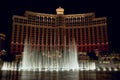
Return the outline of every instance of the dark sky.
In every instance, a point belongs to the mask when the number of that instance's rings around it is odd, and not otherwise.
[[[23,16],[25,11],[27,10],[36,12],[45,13],[55,14],[57,12],[54,10],[60,6],[64,8],[65,10],[65,14],[71,14],[82,13],[95,12],[97,18],[98,17],[102,17],[106,16],[107,18],[108,30],[108,34],[110,49],[112,51],[120,51],[120,41],[119,34],[120,36],[119,24],[120,22],[119,17],[120,19],[119,13],[120,9],[120,5],[118,1],[119,0],[3,0],[5,1],[0,0],[0,33],[2,33],[6,34],[6,49],[9,49],[10,45],[9,47],[10,42],[12,25],[12,16],[15,15],[19,15]]]

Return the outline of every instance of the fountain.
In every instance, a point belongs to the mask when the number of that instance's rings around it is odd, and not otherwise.
[[[71,43],[68,49],[67,49],[65,45],[64,48],[60,49],[61,48],[57,47],[54,49],[47,50],[45,47],[46,50],[42,51],[37,50],[40,48],[38,47],[34,47],[36,48],[31,47],[30,44],[29,45],[26,39],[25,44],[24,50],[23,54],[22,65],[21,69],[24,70],[39,70],[39,71],[43,70],[47,71],[46,70],[54,71],[52,70],[78,70],[79,68],[77,57],[77,49],[75,43],[75,41],[72,45]]]
[[[72,40],[72,43],[71,41],[68,47],[66,47],[66,38],[64,37],[65,41],[64,39],[64,46],[60,47],[59,45],[54,46],[50,46],[48,49],[48,46],[42,46],[42,50],[41,52],[40,47],[39,45],[33,46],[31,46],[31,44],[26,38],[24,46],[24,50],[22,54],[22,59],[21,64],[17,62],[13,61],[15,62],[4,62],[2,68],[0,69],[5,70],[15,70],[32,71],[61,71],[59,70],[64,71],[68,71],[72,70],[73,71],[78,70],[76,71],[81,70],[81,71],[85,70],[89,71],[90,70],[95,71],[93,70],[102,71],[100,70],[105,71],[117,71],[120,69],[118,68],[112,64],[107,65],[103,64],[96,64],[96,62],[91,60],[82,60],[78,61],[77,54],[78,54],[77,52],[77,48],[75,42],[75,40]]]
[[[2,70],[17,70],[17,66],[16,62],[4,62],[2,68]]]
[[[73,70],[71,71],[76,70],[95,70],[95,63],[91,62],[86,62],[86,63],[82,61],[79,64],[78,62],[77,53],[78,55],[77,50],[77,48],[75,42],[75,41],[74,39],[71,43],[70,41],[69,47],[66,47],[66,37],[64,37],[64,46],[61,47],[58,45],[54,47],[50,47],[49,50],[47,46],[42,46],[42,51],[40,51],[39,46],[31,46],[30,41],[29,43],[27,39],[25,40],[24,49],[22,57],[22,64],[18,64],[20,65],[18,66],[17,62],[11,62],[13,63],[8,62],[4,62],[2,69],[3,70],[21,70],[26,71],[24,70],[31,71],[56,71],[60,70],[64,71],[67,70],[65,71]]]
[[[60,71],[58,70],[66,71],[73,70],[71,71],[76,70],[95,70],[96,68],[95,62],[86,62],[80,61],[82,62],[78,63],[77,52],[77,48],[75,42],[75,41],[74,39],[71,43],[70,41],[69,47],[66,47],[66,39],[64,36],[64,45],[65,46],[61,47],[58,45],[54,47],[50,47],[49,50],[47,46],[42,46],[42,50],[41,52],[38,45],[37,47],[37,45],[33,47],[32,45],[31,47],[30,41],[29,43],[27,39],[25,40],[24,49],[22,57],[22,64],[18,64],[17,62],[11,62],[13,63],[8,62],[4,62],[2,69],[3,70],[21,70],[26,71],[24,70],[31,71]]]

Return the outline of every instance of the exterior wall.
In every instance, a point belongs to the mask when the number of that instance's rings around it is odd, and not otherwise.
[[[65,15],[57,14],[59,15],[48,14],[38,13],[27,11],[26,10],[24,18],[23,16],[18,16],[14,15],[13,18],[12,34],[11,49],[11,53],[14,54],[20,54],[23,52],[25,40],[27,40],[28,44],[34,48],[37,46],[39,46],[39,50],[41,51],[54,49],[58,48],[61,49],[66,46],[67,47],[69,47],[70,44],[75,42],[77,44],[77,48],[79,52],[86,52],[86,51],[90,52],[95,49],[97,49],[100,51],[104,51],[108,52],[109,51],[108,46],[108,41],[107,28],[106,17],[95,18],[95,14],[94,13],[78,14],[69,15]]]

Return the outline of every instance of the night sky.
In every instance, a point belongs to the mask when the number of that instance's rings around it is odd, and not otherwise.
[[[0,0],[0,33],[3,33],[7,35],[5,43],[6,48],[5,49],[9,52],[11,38],[12,28],[12,16],[15,15],[19,15],[23,16],[25,11],[27,10],[30,11],[42,13],[56,14],[56,13],[55,9],[59,7],[60,6],[65,9],[65,14],[75,14],[84,13],[95,12],[97,18],[98,17],[107,17],[108,31],[108,35],[110,51],[114,51],[118,52],[119,51],[120,53],[120,29],[119,31],[120,23],[120,19],[119,21],[120,15],[120,5],[118,1],[114,0],[3,0],[5,1]]]

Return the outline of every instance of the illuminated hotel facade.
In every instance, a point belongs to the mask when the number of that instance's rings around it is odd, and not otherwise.
[[[52,48],[61,47],[59,48],[65,47],[69,47],[70,44],[75,41],[77,47],[77,51],[80,52],[90,52],[94,50],[94,49],[98,49],[99,51],[103,51],[107,52],[109,51],[108,46],[108,39],[107,28],[106,17],[95,18],[95,14],[94,13],[76,14],[68,14],[64,15],[64,9],[60,7],[56,9],[56,13],[58,14],[51,14],[39,13],[28,11],[25,12],[24,16],[20,16],[16,15],[13,16],[12,35],[11,46],[11,53],[14,54],[20,54],[23,52],[25,40],[28,42],[29,46],[35,47],[39,47],[40,52],[41,51],[46,49],[44,48],[50,49],[52,46]]]

